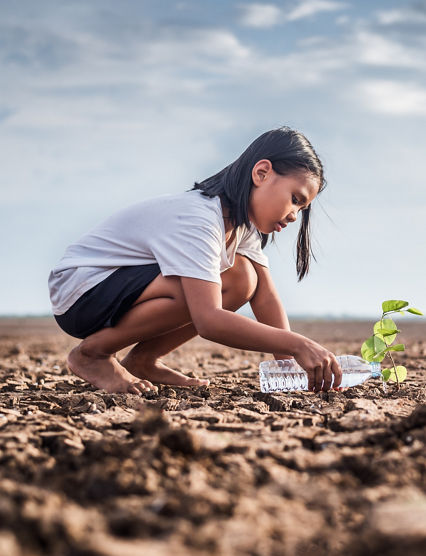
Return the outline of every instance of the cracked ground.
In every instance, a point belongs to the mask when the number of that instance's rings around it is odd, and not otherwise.
[[[259,556],[360,555],[423,556],[426,552],[426,323],[400,319],[400,341],[406,344],[406,352],[396,357],[408,370],[408,378],[399,391],[389,386],[385,392],[379,378],[350,389],[325,393],[260,393],[257,366],[267,355],[228,348],[197,338],[163,359],[172,367],[212,380],[209,387],[189,388],[161,387],[158,395],[109,394],[95,389],[67,371],[64,357],[76,341],[62,333],[51,318],[41,319],[1,319],[0,327],[0,554],[10,556],[105,556],[236,555]],[[320,342],[337,354],[358,353],[362,341],[371,334],[372,322],[294,321],[293,329]]]

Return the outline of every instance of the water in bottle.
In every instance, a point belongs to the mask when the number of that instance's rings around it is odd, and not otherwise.
[[[259,368],[260,386],[262,392],[299,391],[308,390],[308,375],[299,365],[294,358],[285,360],[280,360],[264,361],[260,363]],[[339,387],[351,387],[362,383],[371,377],[377,377],[381,375],[380,364],[375,362],[369,363],[360,357],[352,355],[342,355],[336,357],[342,370],[342,381]],[[334,382],[334,374],[332,378]]]

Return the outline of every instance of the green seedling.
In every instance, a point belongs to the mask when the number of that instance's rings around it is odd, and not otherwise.
[[[407,312],[416,315],[424,315],[421,311],[415,308],[407,308],[409,303],[402,300],[387,300],[382,303],[382,315],[379,321],[374,324],[373,335],[366,340],[362,345],[361,350],[362,357],[369,362],[382,362],[386,357],[390,359],[392,363],[391,368],[383,368],[381,372],[383,381],[386,382],[395,382],[398,390],[400,386],[400,383],[404,381],[407,375],[407,369],[401,365],[396,365],[392,353],[405,350],[404,344],[398,343],[394,344],[398,333],[400,332],[395,323],[389,315],[396,313],[404,315]]]

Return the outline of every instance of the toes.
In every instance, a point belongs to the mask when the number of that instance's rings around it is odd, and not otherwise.
[[[153,391],[158,392],[158,387],[151,383],[150,381],[146,380],[141,380],[139,384],[141,384],[145,386],[148,391],[150,390]]]
[[[132,393],[137,394],[140,396],[149,390],[145,385],[140,382],[136,382],[131,384],[128,388],[128,392]]]
[[[134,383],[129,385],[127,391],[130,393],[142,396],[142,392],[146,391],[144,390],[146,389],[140,390],[142,389],[138,388],[138,383]]]
[[[135,382],[129,385],[128,390],[129,393],[133,393],[135,394],[142,395],[142,393],[149,392],[151,391],[158,392],[158,387],[154,385],[150,382],[146,380],[140,380],[142,381]]]

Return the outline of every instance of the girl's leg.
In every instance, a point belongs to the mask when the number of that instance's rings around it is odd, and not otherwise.
[[[132,374],[117,361],[114,354],[121,349],[139,341],[143,338],[147,344],[151,339],[152,347],[151,352],[157,351],[163,354],[186,341],[195,334],[195,330],[184,325],[192,326],[179,277],[164,277],[160,274],[144,291],[134,305],[114,327],[103,329],[83,340],[80,345],[72,350],[68,357],[68,365],[73,372],[97,387],[112,392],[125,392],[138,393],[152,387],[151,383]],[[234,267],[223,274],[224,280],[223,294],[224,298],[224,307],[229,307],[233,310],[249,299],[254,293],[257,282],[255,270],[248,259],[237,255]]]
[[[140,342],[133,347],[125,357],[121,360],[121,364],[131,373],[138,378],[152,382],[173,385],[196,386],[208,384],[208,380],[189,377],[178,371],[171,369],[158,358],[168,353],[189,340],[197,336],[197,332],[193,324],[189,323],[181,327],[146,341]]]
[[[194,337],[198,335],[193,323],[184,326],[148,340],[138,343],[126,356],[121,363],[127,370],[137,377],[156,383],[185,386],[198,386],[209,382],[206,380],[188,377],[181,373],[168,367],[158,359]],[[248,301],[254,294],[257,284],[257,276],[249,260],[237,254],[234,266],[222,274],[222,293],[223,307],[228,310],[235,311]]]

